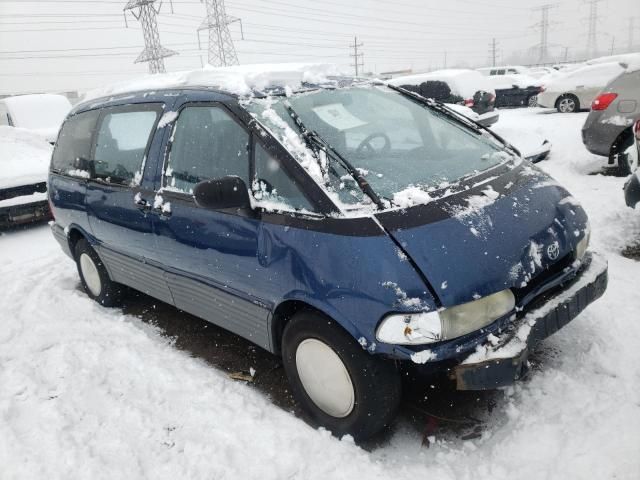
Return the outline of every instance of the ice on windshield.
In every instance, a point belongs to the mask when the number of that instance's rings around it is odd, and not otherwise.
[[[276,96],[265,99],[251,99],[244,106],[286,146],[291,144],[291,132],[298,136],[299,128],[286,110],[289,105],[308,130],[316,132],[363,176],[379,197],[393,206],[406,208],[412,204],[405,195],[401,206],[394,203],[398,193],[413,189],[432,191],[444,183],[451,184],[471,174],[483,171],[500,163],[511,157],[498,142],[450,119],[446,115],[428,108],[414,100],[383,86],[360,86],[340,89],[321,89],[285,97]],[[371,202],[362,195],[356,182],[351,181],[349,173],[340,168],[339,162],[329,162],[329,166],[320,164],[320,158],[315,160],[311,174],[318,180],[317,167],[326,173],[324,183],[333,195],[338,195],[341,202],[352,205]],[[292,152],[309,169],[309,152],[298,152],[299,148]],[[417,203],[423,203],[427,196],[413,195]]]

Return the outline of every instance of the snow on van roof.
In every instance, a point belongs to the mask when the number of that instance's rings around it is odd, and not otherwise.
[[[335,65],[329,64],[299,63],[285,63],[283,64],[259,64],[225,67],[212,67],[208,66],[197,70],[147,75],[131,80],[114,84],[89,91],[83,98],[83,102],[99,98],[147,90],[177,88],[192,86],[217,88],[232,94],[241,95],[248,95],[255,91],[262,91],[269,88],[280,87],[288,87],[294,90],[298,88],[304,83],[324,83],[329,77],[341,74]]]
[[[480,90],[493,92],[493,89],[488,82],[485,76],[475,70],[465,69],[444,69],[425,73],[393,78],[387,83],[398,86],[407,85],[417,85],[430,80],[437,80],[446,81],[453,93],[461,96],[466,99],[474,96],[476,92]]]

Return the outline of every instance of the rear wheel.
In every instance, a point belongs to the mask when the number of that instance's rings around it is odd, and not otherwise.
[[[301,311],[289,321],[284,330],[282,344],[283,362],[294,396],[315,421],[337,435],[350,434],[357,440],[369,438],[389,425],[394,418],[401,398],[401,388],[400,377],[393,363],[379,358],[366,352],[348,333],[327,317],[315,311]]]
[[[537,95],[532,95],[534,96],[529,97],[527,103],[529,108],[530,107],[536,107],[537,105]]]
[[[563,113],[571,113],[579,111],[580,107],[578,98],[576,96],[569,94],[562,95],[557,101],[556,106],[558,112]]]
[[[121,300],[123,289],[122,285],[112,281],[109,277],[108,273],[102,262],[95,251],[85,239],[81,237],[75,245],[74,255],[82,285],[88,296],[102,305],[108,307],[115,306],[119,304]]]
[[[617,172],[619,176],[626,176],[634,172],[638,168],[639,158],[638,148],[634,140],[633,136],[630,136],[625,143],[624,141],[619,148],[620,153],[618,153],[617,158],[618,165],[617,168]]]

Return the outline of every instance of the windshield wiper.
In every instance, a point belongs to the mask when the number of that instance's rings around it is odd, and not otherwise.
[[[285,108],[297,126],[303,139],[319,160],[320,158],[320,151],[324,152],[327,158],[338,162],[353,177],[360,188],[374,203],[381,210],[387,207],[380,197],[378,196],[358,169],[354,167],[351,163],[319,135],[316,131],[308,129],[304,124],[301,119],[291,106],[289,102],[284,102]]]

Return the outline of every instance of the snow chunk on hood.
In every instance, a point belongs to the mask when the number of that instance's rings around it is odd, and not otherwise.
[[[401,208],[407,208],[419,204],[428,204],[432,199],[428,193],[418,187],[411,186],[401,191],[393,194],[393,203]]]

